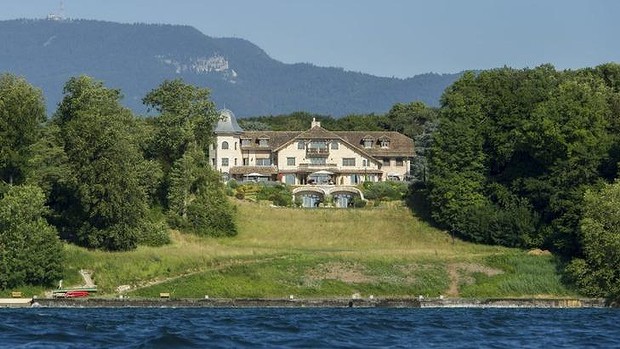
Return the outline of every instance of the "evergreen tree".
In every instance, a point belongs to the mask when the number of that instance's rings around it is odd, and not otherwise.
[[[161,113],[152,120],[155,127],[151,152],[160,163],[163,176],[162,186],[159,190],[162,205],[167,208],[171,223],[176,227],[202,235],[220,236],[236,235],[237,231],[234,221],[234,208],[227,200],[219,175],[212,170],[206,155],[209,145],[213,140],[213,130],[218,118],[214,105],[209,99],[209,90],[189,85],[180,80],[171,80],[163,83],[144,98],[143,103]]]
[[[61,226],[64,237],[84,246],[109,250],[128,250],[136,247],[137,237],[145,225],[147,205],[145,191],[142,186],[140,169],[144,168],[144,161],[131,132],[135,124],[132,113],[119,105],[120,91],[105,88],[102,83],[85,76],[69,79],[64,89],[65,95],[53,120],[60,127],[62,140],[71,170],[76,180],[62,190],[66,197],[58,201],[55,209],[59,211],[64,219]]]
[[[227,199],[222,184],[219,180],[219,175],[210,168],[204,152],[195,145],[189,147],[184,156],[176,161],[171,171],[170,187],[168,200],[170,213],[173,224],[178,227],[187,229],[199,235],[222,236],[232,236],[237,234],[236,226],[234,222],[234,208]]]

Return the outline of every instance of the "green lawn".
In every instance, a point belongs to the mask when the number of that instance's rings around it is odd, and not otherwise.
[[[264,205],[237,201],[239,235],[231,238],[201,238],[172,231],[173,244],[159,248],[141,247],[134,251],[113,253],[87,250],[70,245],[66,246],[67,257],[64,285],[80,285],[79,269],[89,269],[103,296],[117,296],[117,286],[128,285],[132,288],[125,294],[131,297],[157,297],[160,292],[169,292],[172,297],[184,298],[221,297],[262,297],[287,298],[291,295],[307,298],[324,297],[349,297],[353,294],[380,297],[395,296],[408,297],[420,295],[435,297],[440,295],[471,297],[547,297],[576,296],[561,284],[553,257],[529,255],[524,251],[493,246],[478,245],[459,241],[419,220],[407,208],[397,207],[344,210],[340,209],[302,209],[274,208]]]

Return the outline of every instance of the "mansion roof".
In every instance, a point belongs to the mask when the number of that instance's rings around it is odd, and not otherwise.
[[[225,109],[220,112],[221,117],[215,129],[215,134],[237,134],[242,141],[242,149],[249,149],[277,151],[290,144],[297,141],[332,141],[337,140],[344,143],[362,153],[376,158],[385,157],[414,157],[414,143],[412,139],[400,133],[392,131],[332,131],[322,128],[319,121],[313,120],[311,129],[301,131],[244,131],[238,124],[234,115],[230,110]]]
[[[359,151],[366,153],[374,157],[393,156],[414,157],[414,143],[412,139],[402,134],[392,131],[330,131],[318,126],[306,131],[243,131],[240,138],[249,140],[250,145],[247,148],[270,150],[277,150],[291,143],[301,140],[324,140],[328,141],[339,140],[349,144],[354,147]],[[372,146],[369,148],[364,147],[364,140],[372,139]],[[387,139],[389,142],[389,146],[383,148],[380,140]],[[259,146],[259,140],[267,138],[267,146]]]

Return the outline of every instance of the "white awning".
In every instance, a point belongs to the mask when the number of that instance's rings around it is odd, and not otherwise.
[[[333,175],[334,173],[329,171],[323,170],[319,170],[321,171],[317,171],[310,174],[310,176],[319,175]]]

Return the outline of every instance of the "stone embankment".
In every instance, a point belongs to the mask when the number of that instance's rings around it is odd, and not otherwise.
[[[253,307],[257,308],[278,307],[282,308],[293,307],[301,307],[330,308],[345,307],[368,308],[450,308],[458,307],[467,308],[598,308],[606,307],[605,300],[599,299],[471,299],[456,298],[434,299],[401,298],[349,299],[214,299],[144,299],[122,298],[86,298],[82,299],[35,299],[36,305],[44,307],[180,307],[232,308]]]

